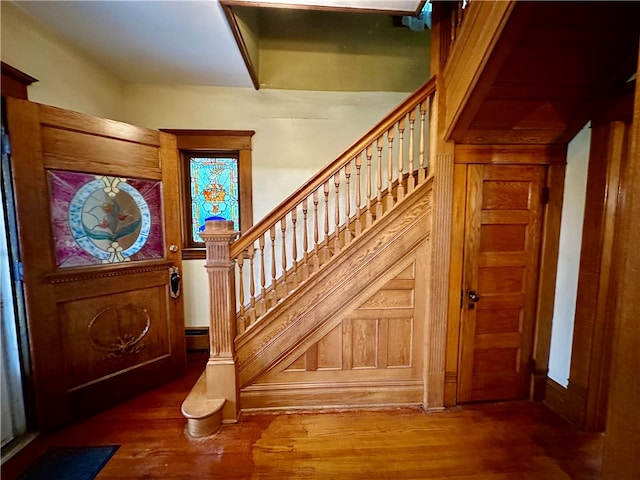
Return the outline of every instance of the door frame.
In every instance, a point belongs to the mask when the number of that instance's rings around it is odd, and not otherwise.
[[[541,400],[544,396],[548,368],[556,274],[558,256],[560,225],[567,154],[567,145],[456,145],[454,153],[452,233],[449,286],[451,293],[464,291],[463,278],[463,257],[465,238],[465,222],[467,187],[467,172],[469,164],[520,165],[548,165],[545,185],[549,192],[548,202],[544,205],[541,236],[541,248],[539,260],[538,284],[533,338],[532,365],[529,398],[533,400]],[[445,406],[457,405],[457,389],[459,368],[458,355],[460,349],[461,297],[456,296],[456,302],[450,301],[448,312],[447,339],[447,351],[445,367]]]

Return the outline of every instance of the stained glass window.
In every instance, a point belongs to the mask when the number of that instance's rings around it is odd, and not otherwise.
[[[163,258],[164,253],[161,214],[161,186],[159,181],[116,177],[59,170],[50,170],[47,175],[50,189],[56,262],[58,267],[71,267],[96,264],[109,264],[159,258]]]
[[[190,155],[189,160],[190,181],[191,189],[191,229],[192,241],[197,243],[202,242],[199,233],[204,225],[207,218],[213,217],[233,221],[235,230],[240,230],[239,206],[238,159],[230,155],[218,156]]]

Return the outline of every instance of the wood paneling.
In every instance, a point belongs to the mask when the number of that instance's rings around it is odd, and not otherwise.
[[[447,93],[447,128],[445,138],[464,144],[566,144],[590,118],[590,111],[595,104],[594,99],[622,87],[635,70],[634,59],[637,54],[640,8],[636,2],[478,2],[469,6],[461,29],[452,48],[449,62],[444,72]]]
[[[634,453],[640,451],[640,415],[638,407],[638,398],[640,398],[640,377],[637,370],[640,340],[640,330],[638,326],[638,286],[640,282],[640,253],[637,246],[640,235],[640,89],[636,87],[631,132],[629,160],[625,164],[622,174],[619,202],[620,213],[616,222],[617,236],[615,240],[613,261],[614,271],[611,281],[616,293],[616,302],[613,315],[615,319],[612,347],[611,383],[607,415],[607,421],[604,450],[602,479],[608,480],[640,478],[640,465]],[[640,54],[636,62],[637,73],[640,72]]]
[[[161,165],[159,164],[158,145],[149,145],[130,143],[125,143],[120,139],[96,136],[91,133],[84,133],[46,126],[42,129],[43,148],[45,157],[45,166],[52,168],[72,169],[97,173],[116,174],[121,169],[129,164],[135,159],[136,170],[133,175],[145,178],[161,178]]]
[[[610,289],[618,208],[618,192],[622,173],[629,149],[629,125],[622,122],[610,122],[592,128],[584,223],[572,348],[572,357],[568,389],[569,402],[574,408],[565,414],[575,423],[585,429],[604,430],[605,418],[612,333],[614,321],[615,292]]]
[[[424,397],[423,358],[423,340],[427,322],[425,284],[430,273],[428,267],[431,188],[423,185],[367,233],[349,245],[343,259],[320,271],[292,294],[298,301],[278,305],[259,322],[241,334],[236,343],[240,368],[242,410],[301,407],[360,406],[386,404],[421,404]],[[290,325],[283,324],[289,318]]]

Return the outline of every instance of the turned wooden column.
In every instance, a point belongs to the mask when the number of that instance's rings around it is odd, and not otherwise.
[[[232,422],[237,421],[240,407],[234,341],[236,334],[236,319],[235,273],[234,262],[230,258],[229,247],[240,232],[234,230],[232,221],[216,220],[208,220],[205,224],[205,230],[200,234],[206,245],[206,267],[208,275],[210,306],[210,357],[206,366],[207,397],[227,400],[223,409],[223,422]]]

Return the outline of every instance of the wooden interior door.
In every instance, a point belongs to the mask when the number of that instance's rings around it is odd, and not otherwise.
[[[47,431],[170,379],[185,369],[184,327],[182,297],[178,295],[180,261],[180,227],[178,193],[178,153],[173,135],[20,100],[9,98],[7,102],[8,125],[11,145],[11,159],[27,312],[28,331],[39,428]]]
[[[465,229],[464,262],[458,391],[458,402],[504,400],[528,397],[533,332],[534,328],[542,213],[541,203],[545,177],[545,167],[534,165],[519,166],[478,164],[468,166]]]

